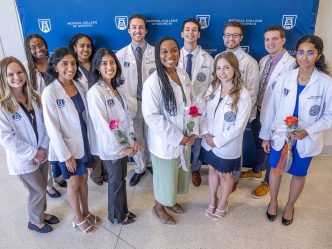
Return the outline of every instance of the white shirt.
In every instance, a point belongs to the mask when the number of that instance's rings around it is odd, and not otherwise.
[[[38,142],[34,130],[24,110],[19,106],[18,110],[15,114],[7,112],[4,108],[0,107],[0,144],[5,148],[7,157],[7,164],[10,175],[18,175],[27,174],[36,171],[39,166],[32,163],[32,161],[40,147],[48,150],[49,143],[49,139],[46,132],[42,114],[42,107],[37,105],[36,101],[32,98],[32,104],[35,114],[38,136]]]
[[[204,97],[206,92],[209,87],[212,80],[213,64],[213,59],[211,55],[199,46],[193,51],[192,64],[192,77],[191,81],[192,85],[192,96],[194,99],[198,97]],[[183,47],[180,51],[180,57],[178,67],[183,68],[185,71],[187,58],[185,56],[189,54]]]
[[[132,118],[135,117],[137,110],[137,86],[138,82],[137,77],[137,67],[135,54],[133,51],[131,44],[123,48],[116,53],[116,55],[120,63],[124,80],[123,94],[125,95],[127,100],[130,114]],[[156,69],[155,62],[155,58],[154,47],[148,44],[147,43],[147,47],[144,52],[142,60],[142,78],[143,86],[145,81]]]
[[[157,72],[154,72],[144,83],[142,95],[142,110],[145,122],[148,126],[148,140],[147,140],[149,151],[158,157],[164,159],[171,159],[178,158],[184,147],[180,143],[184,136],[183,134],[185,126],[185,118],[186,112],[181,87],[169,78],[175,96],[177,107],[177,116],[172,116],[163,108],[163,101],[160,84]],[[187,106],[190,106],[191,102],[190,98],[191,84],[189,77],[184,70],[177,68],[177,73],[182,85],[185,95]]]
[[[230,96],[226,95],[220,103],[219,102],[221,91],[221,86],[220,84],[214,93],[211,85],[208,90],[206,96],[207,103],[206,114],[203,116],[201,126],[202,134],[208,133],[214,136],[213,141],[216,147],[212,148],[208,145],[204,137],[202,141],[202,146],[208,151],[212,150],[214,154],[223,159],[235,159],[240,157],[242,153],[242,149],[243,135],[249,118],[251,107],[251,99],[248,91],[243,87],[237,107],[236,114],[231,106],[232,100]]]
[[[300,157],[306,157],[318,155],[322,151],[323,145],[323,132],[332,127],[332,78],[324,73],[320,72],[315,68],[310,80],[299,96],[298,123],[298,127],[307,131],[309,135],[303,139],[297,141],[297,147]],[[265,107],[262,111],[261,120],[262,125],[259,137],[264,140],[271,140],[271,146],[276,150],[280,151],[284,144],[286,136],[286,132],[280,133],[278,137],[274,136],[276,132],[285,129],[284,119],[288,116],[292,116],[295,108],[297,91],[297,77],[299,72],[298,68],[280,75],[275,82],[271,86],[272,95],[268,101],[264,98],[263,103]]]
[[[112,132],[109,126],[111,120],[118,120],[120,124],[119,127],[121,131],[125,132],[130,143],[134,135],[134,132],[132,120],[128,113],[128,107],[126,102],[124,96],[121,96],[124,103],[124,108],[118,98],[114,95],[108,85],[103,81],[99,81],[91,87],[87,94],[87,100],[89,111],[89,124],[90,144],[91,154],[99,156],[102,160],[115,160],[124,157],[123,151],[128,145],[120,145],[114,132]]]
[[[84,155],[84,145],[80,122],[79,115],[75,107],[74,103],[61,85],[59,81],[55,80],[45,88],[42,95],[42,99],[44,118],[46,129],[50,139],[49,154],[49,161],[58,161],[62,162],[67,160],[72,156],[76,159],[81,159]],[[84,116],[85,122],[87,119],[87,106],[85,96],[85,90],[79,81],[73,81],[83,101],[85,108]]]

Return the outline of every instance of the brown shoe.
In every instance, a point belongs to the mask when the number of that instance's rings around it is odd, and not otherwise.
[[[182,214],[184,213],[184,209],[177,203],[175,205],[171,207],[167,206],[167,208],[171,210],[173,212],[177,214]]]
[[[252,197],[257,198],[262,198],[266,196],[270,191],[269,186],[269,184],[264,181],[262,181],[260,185],[251,193]]]
[[[202,181],[201,176],[199,171],[196,171],[192,172],[192,181],[193,185],[197,187],[200,186],[201,182]]]
[[[240,178],[243,179],[248,179],[261,180],[262,176],[262,172],[254,173],[253,170],[249,170],[247,171],[242,171],[240,174]]]
[[[153,206],[152,210],[152,214],[162,223],[164,224],[175,225],[176,223],[172,216],[168,214],[165,210],[160,210],[160,209],[157,211],[158,208],[155,206]]]
[[[237,188],[237,186],[239,182],[238,180],[237,182],[235,182],[233,183],[232,192],[235,192]]]

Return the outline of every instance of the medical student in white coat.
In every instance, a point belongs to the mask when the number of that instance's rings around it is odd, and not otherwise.
[[[256,106],[256,102],[259,86],[259,69],[257,61],[247,53],[242,50],[240,44],[243,39],[243,27],[241,23],[237,21],[228,21],[224,26],[224,33],[223,37],[224,45],[227,51],[232,51],[237,58],[239,62],[239,66],[243,83],[246,88],[249,92],[252,106],[250,115],[249,120],[249,124],[255,119],[257,107]],[[234,180],[233,191],[235,191],[238,183],[239,179],[240,172],[233,172]],[[246,141],[243,142],[246,143]]]
[[[0,145],[5,148],[7,157],[7,164],[10,175],[17,175],[29,193],[28,200],[28,209],[29,217],[28,228],[40,233],[47,233],[53,230],[49,224],[55,224],[60,221],[56,216],[45,213],[46,207],[46,189],[48,170],[47,152],[49,144],[49,140],[44,126],[40,96],[33,88],[28,79],[26,70],[21,62],[13,57],[6,57],[0,61]]]
[[[45,76],[47,86],[44,90],[42,96],[43,110],[45,125],[50,139],[49,154],[48,158],[51,163],[54,177],[61,175],[67,182],[67,190],[69,202],[74,216],[72,222],[74,227],[78,227],[83,232],[89,234],[93,233],[96,229],[95,225],[100,224],[101,220],[99,217],[90,213],[88,207],[88,199],[87,168],[92,168],[92,157],[90,153],[87,128],[87,106],[85,96],[86,95],[85,88],[78,80],[80,75],[77,69],[77,63],[73,54],[66,48],[56,49],[50,58],[48,69]]]
[[[256,157],[251,169],[246,171],[242,171],[240,175],[240,179],[256,179],[258,180],[262,178],[262,171],[267,170],[264,179],[258,187],[251,193],[254,198],[261,198],[265,196],[269,193],[269,177],[270,167],[268,163],[268,154],[265,153],[261,145],[262,141],[259,137],[259,132],[261,127],[260,118],[261,109],[264,96],[266,96],[267,100],[270,99],[270,93],[266,91],[279,75],[294,68],[296,64],[294,57],[290,55],[284,47],[286,41],[284,28],[280,26],[269,26],[264,33],[264,41],[265,49],[269,54],[263,57],[259,62],[260,74],[260,82],[259,91],[256,104],[257,108],[256,118],[252,123],[252,127],[256,148]]]
[[[119,50],[116,54],[122,68],[122,73],[124,80],[124,93],[128,103],[129,111],[134,123],[134,128],[137,141],[142,147],[142,150],[134,156],[135,166],[134,165],[135,172],[130,181],[129,185],[134,186],[139,183],[141,177],[145,174],[146,168],[152,173],[152,169],[150,160],[150,156],[146,145],[147,127],[144,121],[142,113],[142,86],[147,78],[156,70],[155,62],[154,47],[147,43],[145,39],[147,32],[147,23],[143,15],[135,14],[129,18],[129,25],[128,32],[131,38],[131,43],[125,47]]]
[[[206,108],[206,114],[202,121],[201,125],[203,137],[200,158],[209,164],[209,178],[210,202],[205,212],[206,216],[210,217],[214,220],[219,220],[227,214],[228,210],[228,198],[232,190],[233,184],[233,179],[232,172],[239,171],[241,164],[243,134],[249,118],[251,107],[251,101],[249,93],[243,85],[239,68],[239,64],[235,55],[231,52],[223,52],[216,57],[214,65],[214,77],[208,90],[206,96],[207,105]],[[219,201],[217,196],[218,186],[221,187]]]
[[[278,203],[277,199],[282,175],[277,173],[274,169],[278,164],[285,141],[286,137],[286,131],[282,132],[285,126],[284,119],[289,116],[294,116],[298,118],[298,126],[297,130],[292,132],[291,136],[296,142],[292,148],[293,156],[293,160],[288,173],[292,175],[288,200],[284,209],[282,217],[282,224],[287,226],[293,222],[294,214],[294,206],[300,195],[304,187],[307,171],[309,167],[313,156],[320,154],[323,148],[323,132],[332,127],[332,79],[328,74],[327,68],[323,51],[323,41],[318,36],[308,35],[301,38],[296,45],[296,61],[299,67],[279,76],[275,83],[270,86],[272,91],[269,101],[264,97],[261,118],[262,127],[260,133],[260,137],[263,141],[262,145],[265,151],[270,154],[269,162],[271,166],[270,181],[270,190],[271,200],[266,212],[267,217],[271,221],[276,220],[278,209]]]
[[[154,190],[155,204],[152,211],[159,221],[165,224],[175,224],[174,218],[166,212],[165,207],[176,213],[180,214],[185,213],[183,209],[176,201],[177,194],[184,194],[188,192],[189,176],[189,158],[184,158],[184,145],[191,146],[194,142],[195,134],[188,136],[184,135],[185,131],[186,107],[191,105],[190,95],[191,89],[191,83],[189,78],[185,71],[177,67],[180,54],[180,49],[178,44],[174,38],[168,37],[163,37],[157,42],[155,51],[157,71],[152,74],[146,81],[143,88],[143,98],[142,109],[144,118],[148,126],[148,145],[151,156],[154,171],[153,178],[153,186]]]
[[[46,86],[44,78],[44,75],[47,69],[49,56],[48,51],[47,43],[43,37],[37,34],[32,34],[27,36],[24,42],[25,49],[25,53],[28,60],[24,64],[28,72],[30,81],[34,89],[41,95],[43,90]],[[54,187],[54,180],[58,185],[62,187],[66,187],[66,181],[62,180],[61,177],[53,180],[52,170],[50,164],[48,172],[47,193],[51,198],[57,198],[61,196],[60,192]]]
[[[194,104],[199,107],[199,112],[204,112],[202,102],[204,102],[204,97],[212,79],[213,63],[213,59],[211,55],[200,47],[197,43],[201,33],[200,34],[201,29],[200,24],[196,19],[190,18],[183,21],[181,36],[184,40],[184,47],[180,51],[180,57],[178,66],[186,71],[191,79],[192,87],[191,97]],[[201,178],[200,171],[202,164],[198,157],[200,152],[201,144],[201,138],[197,137],[194,144],[191,149],[192,156],[191,161],[192,181],[195,187],[201,185]]]
[[[94,45],[91,37],[87,35],[82,33],[78,33],[71,38],[68,43],[68,48],[75,56],[78,62],[78,69],[81,75],[79,80],[84,86],[87,93],[88,90],[88,80],[89,70],[91,66],[91,62],[94,55],[95,50],[94,49]],[[104,181],[107,182],[108,177],[106,169],[98,156],[93,156],[94,160],[93,167],[90,171],[90,177],[92,181],[98,185],[102,185]]]
[[[113,223],[117,222],[124,225],[129,224],[135,221],[136,215],[128,211],[128,207],[126,189],[126,180],[128,156],[133,156],[139,151],[139,145],[135,140],[132,120],[128,112],[128,107],[124,96],[119,93],[117,89],[123,84],[121,73],[121,67],[113,51],[106,48],[101,48],[96,53],[92,61],[89,79],[91,87],[87,94],[87,99],[89,111],[91,153],[100,157],[108,172],[108,219]],[[119,136],[116,135],[116,127],[113,132],[109,127],[119,121],[119,129],[124,132],[127,140],[122,143],[119,142]]]

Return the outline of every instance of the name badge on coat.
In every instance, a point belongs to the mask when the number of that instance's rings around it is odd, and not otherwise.
[[[57,98],[56,103],[59,108],[63,108],[65,106],[65,102],[64,99],[58,99]]]
[[[20,121],[21,119],[21,118],[20,114],[16,113],[14,115],[13,113],[12,119],[15,121]]]

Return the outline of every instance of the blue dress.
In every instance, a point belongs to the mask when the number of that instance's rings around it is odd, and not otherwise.
[[[90,153],[90,151],[87,133],[87,127],[85,122],[83,118],[83,112],[85,111],[85,107],[82,99],[80,94],[78,93],[70,98],[72,100],[79,115],[81,129],[84,145],[84,155],[81,159],[76,159],[76,165],[77,163],[76,171],[73,173],[68,171],[65,162],[53,161],[50,162],[52,166],[52,169],[54,178],[58,178],[61,174],[64,180],[70,179],[69,178],[73,175],[83,175],[87,174],[87,168],[92,168],[93,159]]]
[[[302,158],[300,157],[296,147],[296,141],[292,149],[293,156],[293,160],[290,168],[287,173],[288,173],[295,176],[305,176],[307,175],[307,171],[311,162],[312,158],[313,157],[306,157]],[[271,146],[269,161],[269,165],[270,164],[272,168],[276,168],[280,158],[282,150],[278,151],[274,150]],[[305,86],[300,85],[298,84],[297,90],[296,103],[293,115],[294,116],[298,117],[299,100],[299,96],[305,87]]]

